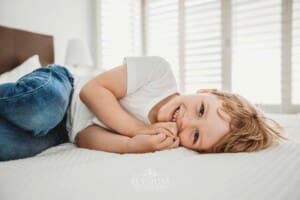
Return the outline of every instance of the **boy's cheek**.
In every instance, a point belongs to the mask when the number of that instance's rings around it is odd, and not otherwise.
[[[187,144],[186,139],[182,133],[180,133],[179,138],[179,142],[180,146],[183,146],[188,148]]]

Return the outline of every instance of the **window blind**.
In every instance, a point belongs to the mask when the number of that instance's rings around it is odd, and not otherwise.
[[[281,104],[281,19],[281,0],[232,0],[232,90],[238,93],[257,103],[264,104]]]
[[[97,11],[98,17],[97,26],[98,48],[98,58],[100,66],[104,69],[109,69],[122,64],[122,61],[125,56],[137,56],[142,54],[142,50],[141,43],[142,45],[141,28],[142,24],[141,11],[141,1],[133,0],[98,0],[97,3]]]
[[[203,1],[191,0],[182,1],[172,0],[146,0],[146,55],[160,55],[166,58],[171,64],[172,68],[177,80],[181,85],[181,92],[188,93],[193,93],[200,88],[221,88],[221,10],[220,1],[216,0],[207,0]]]
[[[292,104],[300,104],[300,53],[300,0],[294,0],[292,6],[293,4],[292,19],[292,68]]]
[[[161,56],[165,58],[170,64],[173,72],[178,82],[179,82],[179,48],[178,39],[179,35],[178,28],[178,21],[179,11],[178,0],[145,0],[145,33],[146,55],[151,56]]]
[[[99,60],[103,67],[107,69],[119,64],[122,58],[127,55],[158,55],[167,59],[170,63],[180,87],[180,92],[191,93],[200,88],[208,88],[229,89],[242,95],[257,104],[262,104],[262,108],[271,111],[279,112],[283,111],[292,112],[299,111],[300,97],[300,34],[300,0],[201,0],[97,0],[97,24],[98,50]]]
[[[222,51],[221,15],[221,2],[218,0],[205,0],[201,1],[197,0],[186,0],[184,5],[185,19],[185,27],[183,27],[185,31],[184,40],[184,52],[185,88],[185,92],[189,93],[193,93],[201,88],[214,88],[221,89]]]

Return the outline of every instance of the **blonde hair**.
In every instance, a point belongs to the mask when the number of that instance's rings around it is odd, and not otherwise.
[[[261,150],[266,148],[272,146],[279,144],[279,141],[287,139],[280,134],[280,132],[282,129],[280,125],[275,121],[271,119],[266,117],[259,109],[244,98],[239,95],[227,92],[215,91],[210,92],[215,95],[223,101],[223,105],[218,111],[218,113],[225,121],[223,113],[221,111],[226,113],[230,117],[229,124],[229,133],[227,134],[220,140],[209,150],[206,152],[212,152],[216,153],[221,152],[251,152]]]

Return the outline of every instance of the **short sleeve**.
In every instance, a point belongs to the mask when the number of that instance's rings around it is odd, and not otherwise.
[[[130,94],[134,92],[140,88],[154,81],[162,78],[166,73],[170,73],[171,71],[169,63],[163,58],[158,56],[146,56],[142,57],[125,57],[123,63],[127,65],[127,94]]]

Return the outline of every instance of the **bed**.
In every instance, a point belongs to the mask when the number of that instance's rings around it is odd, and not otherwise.
[[[5,200],[70,199],[74,200],[85,199],[176,199],[213,199],[233,200],[237,199],[276,200],[286,199],[291,200],[300,200],[300,194],[300,114],[268,114],[273,118],[278,121],[285,127],[284,134],[289,140],[276,147],[253,153],[199,154],[181,147],[175,149],[143,154],[127,154],[123,155],[78,148],[71,143],[67,143],[47,149],[34,157],[6,162],[0,162],[0,199]],[[53,37],[45,35],[0,26],[0,74],[9,71],[32,55],[38,54],[42,65],[52,63],[54,59],[53,44]],[[16,44],[22,44],[19,48]]]

